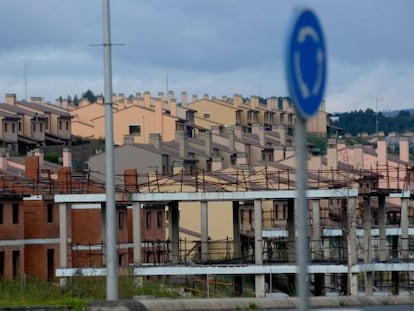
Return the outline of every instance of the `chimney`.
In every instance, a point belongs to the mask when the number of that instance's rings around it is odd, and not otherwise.
[[[40,97],[36,96],[38,97],[33,97],[29,98],[31,99],[31,102],[39,104],[43,104],[43,99],[44,98]]]
[[[377,151],[376,149],[378,165],[381,166],[385,166],[387,163],[387,143],[384,137],[380,137],[377,143]]]
[[[206,131],[204,134],[205,152],[209,158],[212,153],[212,133],[210,131]]]
[[[0,148],[0,169],[5,170],[7,170],[7,165],[8,153],[6,149],[2,148]]]
[[[401,161],[408,163],[409,161],[409,142],[407,137],[401,137],[399,141],[399,156]]]
[[[174,91],[168,91],[168,102],[169,102],[174,99]]]
[[[44,164],[44,154],[43,149],[39,148],[35,148],[34,151],[34,155],[38,157],[39,159],[39,164],[40,166]]]
[[[158,92],[158,96],[161,102],[163,103],[164,101],[164,93],[162,92]]]
[[[128,192],[138,192],[138,178],[137,169],[125,169],[124,172],[124,178],[125,190]]]
[[[150,139],[150,144],[154,146],[154,148],[159,149],[160,149],[161,139],[161,135],[158,133],[150,133],[149,141]]]
[[[251,96],[250,102],[251,100],[251,106],[252,108],[256,108],[259,107],[259,97],[257,96]]]
[[[38,156],[28,155],[25,158],[25,176],[34,180],[35,181],[39,180],[38,179],[39,167],[39,158]]]
[[[64,167],[72,167],[72,157],[71,148],[69,147],[64,147],[62,152],[63,164]]]
[[[203,96],[203,99],[209,99],[209,96],[206,92]]]
[[[178,116],[177,115],[177,106],[176,99],[171,99],[169,103],[170,115],[174,117]]]
[[[160,134],[163,133],[163,101],[157,99],[155,103],[154,124],[153,125],[154,131],[160,133]]]
[[[243,100],[242,96],[238,94],[234,94],[233,97],[233,104],[235,107],[239,107],[242,104]]]
[[[150,108],[151,104],[151,95],[149,91],[145,91],[144,94],[144,106],[148,108]]]
[[[187,93],[186,91],[182,91],[181,94],[181,104],[183,107],[187,107],[186,106],[188,102],[187,101]]]
[[[175,140],[178,142],[179,146],[179,156],[184,158],[186,155],[186,139],[185,132],[183,131],[176,131],[175,136]]]
[[[79,107],[83,107],[89,105],[90,103],[88,99],[87,98],[83,98],[80,100]]]
[[[337,169],[338,159],[337,151],[336,140],[334,139],[328,139],[327,154],[327,168],[336,170]]]
[[[193,94],[192,96],[192,100],[193,102],[198,100],[198,98],[196,94]]]
[[[16,103],[16,94],[10,93],[8,94],[6,94],[5,99],[6,104],[13,105],[17,104]]]

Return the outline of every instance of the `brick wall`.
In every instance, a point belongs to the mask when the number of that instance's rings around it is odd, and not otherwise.
[[[24,223],[22,214],[23,212],[21,201],[10,200],[12,201],[1,201],[1,204],[3,204],[3,222],[0,226],[0,240],[7,240],[24,239]],[[13,205],[16,204],[19,206],[18,214],[18,223],[13,224]]]
[[[59,218],[58,205],[54,205],[52,201],[35,200],[33,201],[23,201],[24,217],[25,228],[24,229],[25,234],[25,238],[59,238]],[[50,211],[48,211],[48,204],[52,204]],[[48,219],[48,213],[51,212],[50,219]]]
[[[26,245],[24,255],[24,264],[25,272],[30,276],[41,281],[44,281],[54,279],[55,270],[58,266],[59,244],[44,244],[42,245]],[[52,255],[50,259],[48,259],[48,255]],[[52,250],[53,251],[49,254],[48,250]],[[52,266],[47,266],[49,262]]]
[[[23,246],[0,246],[0,252],[4,252],[4,267],[3,271],[4,273],[3,277],[6,279],[12,279],[13,277],[13,251],[18,251],[19,253],[19,260],[17,264],[19,273],[20,274],[24,272],[24,250]]]
[[[30,178],[36,181],[38,180],[39,166],[39,157],[37,156],[26,156],[25,159],[25,176]]]

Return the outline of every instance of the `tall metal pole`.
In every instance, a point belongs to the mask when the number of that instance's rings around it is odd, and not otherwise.
[[[296,174],[297,178],[296,183],[297,198],[298,232],[298,241],[296,244],[296,249],[298,265],[299,270],[297,274],[297,281],[299,300],[299,311],[305,311],[309,310],[309,301],[308,266],[309,247],[308,242],[308,221],[307,223],[308,210],[306,197],[307,185],[307,159],[306,136],[306,128],[305,126],[306,120],[297,112],[295,131],[296,131],[295,141],[296,145]]]
[[[116,220],[115,197],[114,174],[114,149],[113,126],[112,89],[111,47],[110,22],[110,17],[109,0],[103,0],[103,26],[104,64],[104,89],[105,111],[105,151],[106,173],[106,271],[106,276],[107,300],[118,300],[118,268],[116,252]]]

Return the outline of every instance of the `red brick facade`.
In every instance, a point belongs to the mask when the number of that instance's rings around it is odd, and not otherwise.
[[[0,196],[0,239],[2,243],[0,247],[0,277],[13,278],[23,274],[39,280],[50,280],[54,278],[55,269],[61,267],[60,253],[59,206],[53,200],[54,194],[79,193],[104,193],[105,191],[102,184],[90,182],[87,178],[78,175],[74,175],[69,167],[61,167],[55,173],[49,174],[49,178],[39,175],[39,156],[27,156],[25,160],[25,177],[15,177],[11,178],[0,171],[0,193],[14,193],[10,196]],[[99,206],[89,206],[72,208],[68,205],[66,216],[68,220],[68,239],[66,267],[102,267],[104,263],[104,242],[102,223],[105,216]],[[117,234],[116,239],[119,265],[124,266],[133,262],[132,245],[133,241],[132,226],[132,210],[127,204],[116,206],[116,218]],[[143,241],[165,241],[165,206],[148,206],[141,209],[141,232]],[[145,248],[142,255],[143,260],[152,262],[166,257],[165,250]],[[135,170],[128,170],[125,175],[127,191],[137,191],[137,175]]]

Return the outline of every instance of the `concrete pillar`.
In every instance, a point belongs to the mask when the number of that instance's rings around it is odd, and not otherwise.
[[[256,275],[255,278],[255,297],[258,298],[264,298],[265,296],[265,276],[263,275]]]
[[[263,253],[262,224],[263,223],[262,218],[262,201],[255,199],[254,202],[254,219],[255,249],[255,265],[263,265]],[[264,297],[265,293],[265,279],[264,275],[255,275],[255,296],[258,298]]]
[[[59,248],[60,256],[60,268],[68,268],[68,251],[67,253],[68,245],[69,234],[68,227],[68,214],[67,205],[66,203],[63,203],[59,204],[59,224],[60,250]],[[66,281],[65,277],[60,279],[60,284],[61,288],[67,287],[66,286]],[[70,208],[69,211],[70,213]]]
[[[234,258],[241,258],[242,254],[241,253],[241,247],[240,226],[240,212],[239,201],[234,201],[232,202],[233,206],[233,227],[234,247]]]
[[[371,209],[370,198],[365,196],[364,201],[364,207],[363,220],[364,236],[363,240],[364,252],[364,260],[365,264],[369,264],[372,259],[371,238],[372,220]],[[366,295],[373,295],[373,283],[372,272],[364,272],[365,282],[365,289]]]
[[[63,268],[67,268],[68,266],[68,261],[67,257],[68,255],[67,251],[68,243],[68,228],[67,205],[66,203],[63,203],[59,204],[59,225],[60,247],[60,267]]]
[[[107,251],[106,242],[106,203],[104,202],[102,203],[101,204],[101,235],[103,243],[102,258],[102,265],[105,266],[106,266],[106,249]]]
[[[379,239],[379,258],[380,262],[383,262],[387,260],[388,256],[387,257],[386,238],[386,223],[385,202],[385,196],[381,195],[382,196],[378,196],[378,217]]]
[[[261,200],[254,200],[254,222],[255,244],[255,264],[261,264],[263,263],[263,259],[262,228],[262,204]]]
[[[312,256],[312,260],[319,260],[322,258],[321,241],[321,234],[320,213],[320,201],[318,200],[313,200],[311,201],[312,207],[312,237],[311,235],[312,243],[312,248],[311,252]]]
[[[401,256],[403,260],[408,260],[409,258],[409,242],[408,227],[409,223],[408,216],[408,198],[402,198],[401,201],[401,218],[400,222],[401,232]]]
[[[174,201],[169,203],[169,211],[168,215],[169,225],[169,237],[171,244],[171,251],[169,255],[169,261],[173,263],[178,263],[179,261],[179,214],[178,201]]]
[[[133,203],[132,211],[132,215],[133,221],[132,219],[133,233],[133,241],[134,265],[141,265],[142,263],[141,237],[141,203],[137,202]]]
[[[208,239],[208,206],[207,201],[202,201],[200,202],[201,218],[201,261],[203,262],[207,262],[209,258]]]
[[[287,203],[288,211],[287,219],[288,241],[288,262],[296,262],[295,240],[295,233],[296,229],[295,222],[295,215],[294,200],[292,199],[288,199]]]
[[[346,232],[347,238],[347,247],[346,252],[347,250],[348,272],[348,287],[349,295],[354,296],[358,295],[358,278],[357,274],[352,274],[351,270],[353,265],[357,264],[357,239],[356,228],[357,230],[356,221],[356,198],[348,198],[347,203],[347,228]]]

